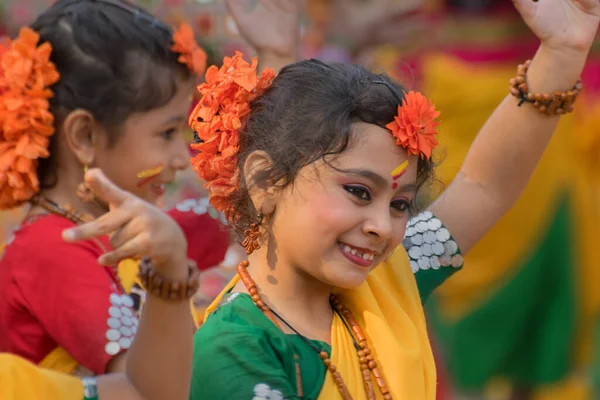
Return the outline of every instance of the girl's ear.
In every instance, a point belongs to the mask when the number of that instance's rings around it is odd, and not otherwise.
[[[269,215],[275,213],[276,203],[276,188],[268,182],[257,180],[257,178],[272,167],[273,163],[271,158],[265,151],[255,151],[248,156],[243,167],[243,173],[254,208],[264,215]]]
[[[64,120],[61,129],[61,134],[65,139],[66,144],[75,155],[81,164],[86,166],[93,165],[95,158],[96,147],[95,145],[99,138],[100,128],[94,117],[89,111],[81,109],[77,109],[70,112]]]

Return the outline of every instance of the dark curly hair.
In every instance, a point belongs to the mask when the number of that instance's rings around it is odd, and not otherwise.
[[[50,102],[51,111],[56,117],[55,124],[58,132],[62,120],[74,109],[84,109],[90,112],[99,123],[106,127],[113,145],[118,139],[121,126],[129,115],[161,107],[169,102],[176,93],[178,81],[190,79],[192,75],[186,66],[177,61],[178,55],[170,50],[173,40],[173,33],[171,28],[142,9],[122,0],[59,0],[42,13],[31,26],[41,37],[41,42],[49,42],[52,46],[51,61],[55,63],[61,78],[52,88],[54,95]],[[51,157],[47,159],[40,159],[37,171],[41,188],[53,187],[57,180],[54,169],[54,161]],[[54,153],[57,135],[50,142],[50,153]]]
[[[315,60],[306,60],[288,66],[282,69],[268,90],[251,104],[251,112],[240,136],[240,147],[237,166],[241,172],[248,156],[253,152],[259,150],[268,154],[273,161],[271,167],[254,175],[254,185],[277,185],[281,189],[293,183],[301,168],[318,160],[331,160],[329,156],[334,156],[344,152],[350,142],[352,135],[351,124],[360,121],[384,127],[397,116],[398,106],[404,97],[405,88],[384,74],[376,74],[358,65],[328,64]],[[250,198],[248,183],[240,173],[237,191],[231,197],[232,210],[236,210],[231,222],[233,229],[240,234],[252,223],[257,222],[257,213]],[[417,184],[419,188],[433,177],[434,161],[419,158]]]

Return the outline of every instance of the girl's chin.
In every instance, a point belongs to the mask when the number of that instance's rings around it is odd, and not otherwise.
[[[334,277],[330,277],[333,278],[326,283],[330,284],[333,287],[337,289],[355,289],[361,286],[365,282],[368,275],[368,271],[365,271],[361,273],[354,272],[352,273],[348,273]]]

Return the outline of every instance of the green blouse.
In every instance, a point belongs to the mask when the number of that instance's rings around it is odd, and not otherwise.
[[[298,399],[294,355],[298,356],[302,376],[303,400],[317,400],[326,376],[326,369],[316,351],[297,335],[284,334],[254,305],[250,296],[242,293],[231,293],[224,296],[218,307],[212,312],[195,335],[194,363],[190,399],[195,400],[217,399],[240,400],[286,400]],[[423,303],[432,291],[462,267],[462,255],[451,235],[438,219],[429,212],[425,212],[409,220],[404,243]],[[327,343],[311,340],[311,345],[331,355],[331,348]]]

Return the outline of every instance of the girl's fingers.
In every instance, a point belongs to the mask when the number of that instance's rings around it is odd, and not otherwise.
[[[116,265],[121,261],[128,258],[132,258],[137,259],[149,253],[148,242],[142,235],[138,235],[112,251],[101,256],[98,260],[99,264],[107,266]]]
[[[132,233],[130,224],[126,224],[126,225],[119,228],[109,236],[109,241],[111,248],[115,249],[120,247],[136,234]]]
[[[66,241],[71,242],[89,239],[111,234],[127,223],[131,218],[130,214],[124,210],[117,208],[103,215],[97,219],[70,229],[63,231],[63,239]]]
[[[126,199],[133,197],[133,195],[121,189],[108,179],[100,169],[90,169],[85,176],[85,181],[96,196],[97,198],[114,207],[121,205]]]

